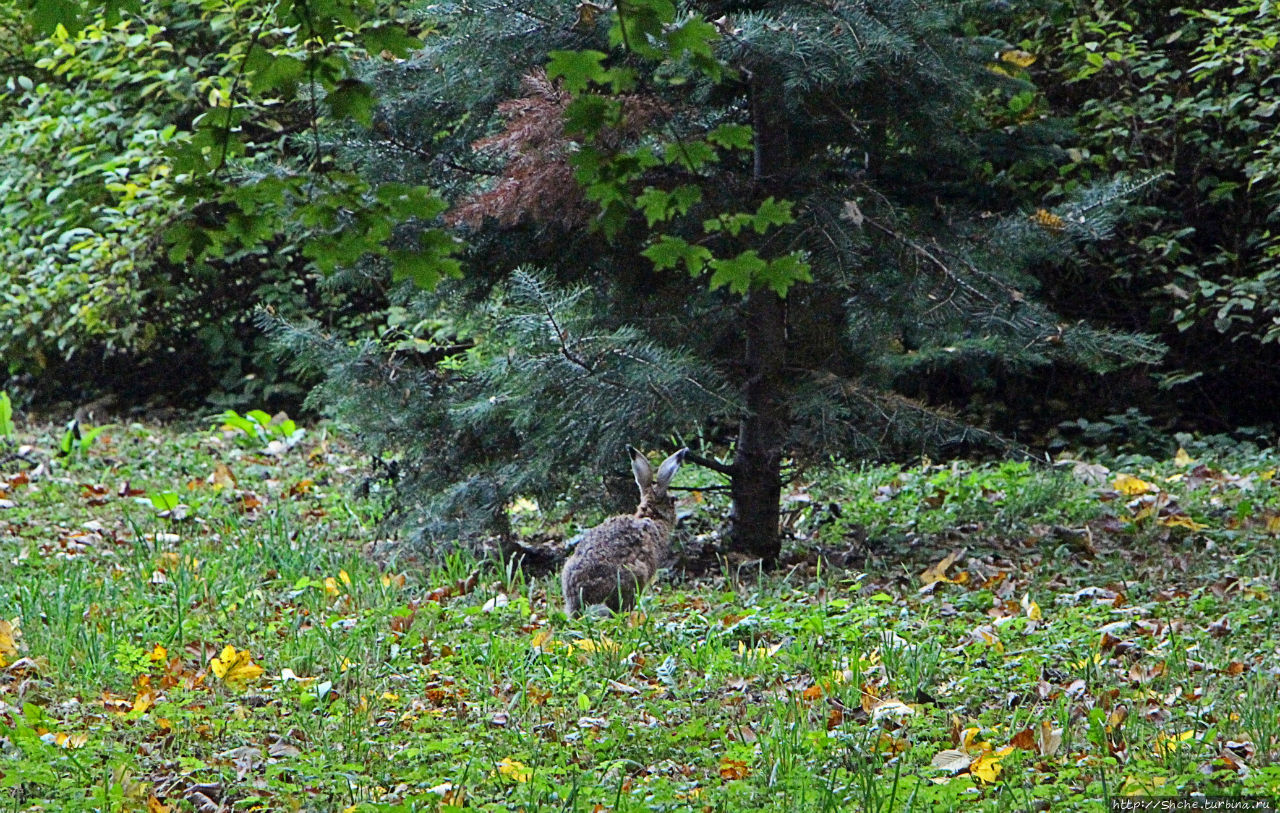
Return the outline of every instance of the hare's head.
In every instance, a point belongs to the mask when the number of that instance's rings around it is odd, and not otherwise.
[[[647,458],[632,446],[628,445],[627,450],[632,462],[633,473],[640,492],[640,502],[635,516],[658,520],[672,527],[675,522],[675,507],[674,498],[668,493],[668,486],[682,462],[688,449],[682,448],[666,459],[659,467],[655,475]]]

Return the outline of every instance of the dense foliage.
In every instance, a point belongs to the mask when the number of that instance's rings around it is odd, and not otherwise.
[[[368,91],[350,76],[369,49],[403,49],[410,41],[399,30],[337,14],[330,4],[263,7],[253,2],[143,3],[115,17],[89,14],[73,32],[59,23],[40,37],[12,3],[0,5],[9,44],[0,101],[0,277],[7,294],[0,302],[0,321],[9,327],[0,342],[9,375],[25,374],[48,391],[58,391],[71,370],[91,369],[106,357],[139,388],[138,369],[154,371],[171,396],[233,394],[262,401],[292,390],[252,322],[255,305],[337,322],[370,308],[321,288],[316,272],[378,250],[395,222],[426,207],[425,196],[399,189],[374,192],[333,163],[320,140],[320,122],[367,115]],[[173,367],[184,367],[186,391],[174,392]],[[367,212],[373,224],[340,216],[351,209]]]
[[[123,2],[100,8],[39,0],[30,16],[4,3],[0,140],[4,353],[13,380],[55,393],[86,370],[174,390],[177,365],[190,394],[267,401],[303,391],[268,352],[254,315],[257,305],[305,331],[285,331],[285,345],[329,381],[314,402],[358,419],[372,448],[400,460],[410,507],[450,534],[480,517],[498,529],[514,494],[557,495],[616,465],[623,440],[694,443],[733,484],[742,505],[776,503],[783,459],[963,451],[1004,442],[976,427],[1037,431],[1056,420],[1133,405],[1172,415],[1183,386],[1205,395],[1190,423],[1258,421],[1275,385],[1275,12],[1260,2],[1197,11],[1167,3],[901,4],[685,3],[444,3],[422,8],[407,30],[397,8],[371,0]],[[1128,331],[1158,332],[1174,351],[1158,379],[1172,394],[1149,391],[1143,369],[1098,385],[1091,374],[1155,360],[1159,347]],[[461,273],[458,236],[469,244],[465,279],[421,292]]]
[[[1051,211],[1027,194],[1012,198],[979,182],[984,166],[1014,164],[1027,151],[1044,152],[1063,132],[1024,115],[1030,55],[979,33],[978,21],[950,4],[835,4],[823,9],[783,2],[710,8],[637,1],[606,12],[544,1],[512,10],[502,3],[436,6],[439,32],[416,59],[383,67],[376,80],[383,98],[370,136],[347,143],[370,176],[426,179],[453,203],[448,216],[472,245],[465,280],[405,300],[395,346],[326,344],[313,333],[284,330],[286,345],[331,374],[316,399],[353,419],[379,454],[405,454],[400,470],[409,500],[451,535],[479,516],[499,531],[514,496],[558,497],[583,475],[617,469],[623,442],[689,443],[707,454],[702,462],[729,476],[735,502],[734,545],[770,560],[777,555],[777,507],[784,459],[966,449],[993,439],[924,399],[921,381],[1007,378],[1045,364],[1068,364],[1080,374],[1154,359],[1158,348],[1137,338],[1062,323],[1034,300],[1035,269],[1055,263],[1079,241],[1105,235],[1139,181],[1086,187]]]
[[[1220,429],[1269,419],[1280,381],[1276,375],[1280,334],[1280,243],[1276,219],[1280,208],[1280,48],[1280,24],[1271,3],[1243,2],[1203,8],[1159,0],[1120,3],[1045,3],[1022,31],[1026,47],[1043,56],[1036,70],[1044,94],[1036,103],[1039,113],[1071,117],[1080,137],[1044,183],[1053,195],[1118,171],[1157,173],[1162,178],[1147,198],[1146,217],[1120,230],[1118,239],[1101,243],[1086,263],[1063,266],[1061,275],[1049,279],[1052,298],[1068,311],[1106,319],[1119,326],[1162,333],[1172,350],[1160,379],[1174,390],[1166,397],[1143,396],[1144,406],[1171,415],[1192,395],[1201,408],[1179,420]],[[1023,180],[1036,176],[1029,166]]]

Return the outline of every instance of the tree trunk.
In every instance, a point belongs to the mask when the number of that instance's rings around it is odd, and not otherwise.
[[[747,382],[745,391],[748,414],[740,426],[731,490],[733,504],[731,518],[732,549],[763,559],[767,565],[774,563],[780,552],[779,521],[783,443],[787,428],[787,413],[783,395],[783,377],[786,343],[785,302],[769,289],[755,289],[749,295],[746,310],[746,352]]]
[[[779,556],[781,543],[779,534],[782,460],[788,423],[784,375],[787,345],[785,301],[770,289],[754,288],[748,295],[745,312],[745,404],[748,414],[740,426],[732,479],[731,548],[773,564]],[[786,188],[792,163],[791,147],[780,83],[760,71],[754,76],[751,85],[751,102],[755,141],[754,179],[760,196],[775,195]]]

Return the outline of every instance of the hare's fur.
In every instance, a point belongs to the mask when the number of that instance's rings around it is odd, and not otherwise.
[[[640,503],[635,515],[613,517],[585,532],[563,569],[561,579],[567,613],[572,616],[585,608],[602,605],[616,612],[634,608],[639,593],[651,582],[668,547],[675,520],[675,504],[667,489],[687,450],[681,449],[662,463],[655,477],[647,459],[628,445],[634,475],[640,490]]]

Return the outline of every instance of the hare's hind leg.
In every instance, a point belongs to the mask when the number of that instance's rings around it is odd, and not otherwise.
[[[616,582],[604,600],[604,604],[615,612],[629,611],[635,607],[638,595],[643,586],[639,577],[631,571],[626,569],[618,569],[616,576]]]

